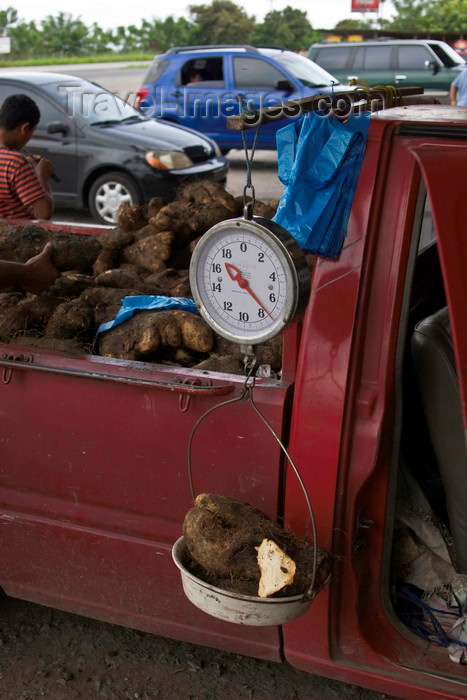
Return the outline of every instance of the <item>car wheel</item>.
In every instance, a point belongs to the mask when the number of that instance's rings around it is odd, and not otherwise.
[[[137,189],[133,180],[128,176],[119,172],[113,171],[105,174],[96,179],[90,190],[89,199],[89,208],[95,220],[100,223],[105,224],[116,224],[120,205],[125,202],[131,205],[136,205],[141,204],[141,197]]]

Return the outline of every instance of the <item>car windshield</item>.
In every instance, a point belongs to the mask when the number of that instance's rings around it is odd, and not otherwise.
[[[145,119],[133,107],[118,96],[93,83],[85,81],[65,81],[44,85],[45,89],[56,98],[58,98],[70,116],[78,115],[85,119],[90,125],[101,125],[140,120]]]
[[[305,85],[309,87],[317,87],[330,86],[333,84],[339,84],[338,80],[325,70],[309,59],[303,56],[289,52],[274,53],[274,59]]]

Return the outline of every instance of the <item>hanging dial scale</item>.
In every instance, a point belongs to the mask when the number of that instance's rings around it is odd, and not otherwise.
[[[194,250],[190,266],[190,283],[195,303],[206,322],[220,335],[236,343],[253,345],[262,343],[279,333],[304,310],[310,292],[310,275],[303,252],[297,242],[283,227],[268,219],[261,217],[246,217],[220,222],[207,231],[198,242]]]

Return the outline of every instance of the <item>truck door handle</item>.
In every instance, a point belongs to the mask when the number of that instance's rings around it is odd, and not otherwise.
[[[395,75],[395,80],[403,80],[407,79],[407,75],[399,74],[401,75]]]

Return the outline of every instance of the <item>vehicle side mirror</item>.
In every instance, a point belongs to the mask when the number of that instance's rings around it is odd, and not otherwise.
[[[286,80],[281,80],[277,82],[276,86],[276,90],[284,92],[289,93],[294,91],[294,87],[289,81],[285,79]]]
[[[47,125],[46,130],[48,134],[51,134],[62,133],[65,135],[68,133],[69,129],[67,125],[63,123],[58,121],[53,121],[55,122],[49,122]]]
[[[435,61],[426,61],[425,64],[426,68],[431,71],[435,76],[439,70],[439,66],[437,62]]]

